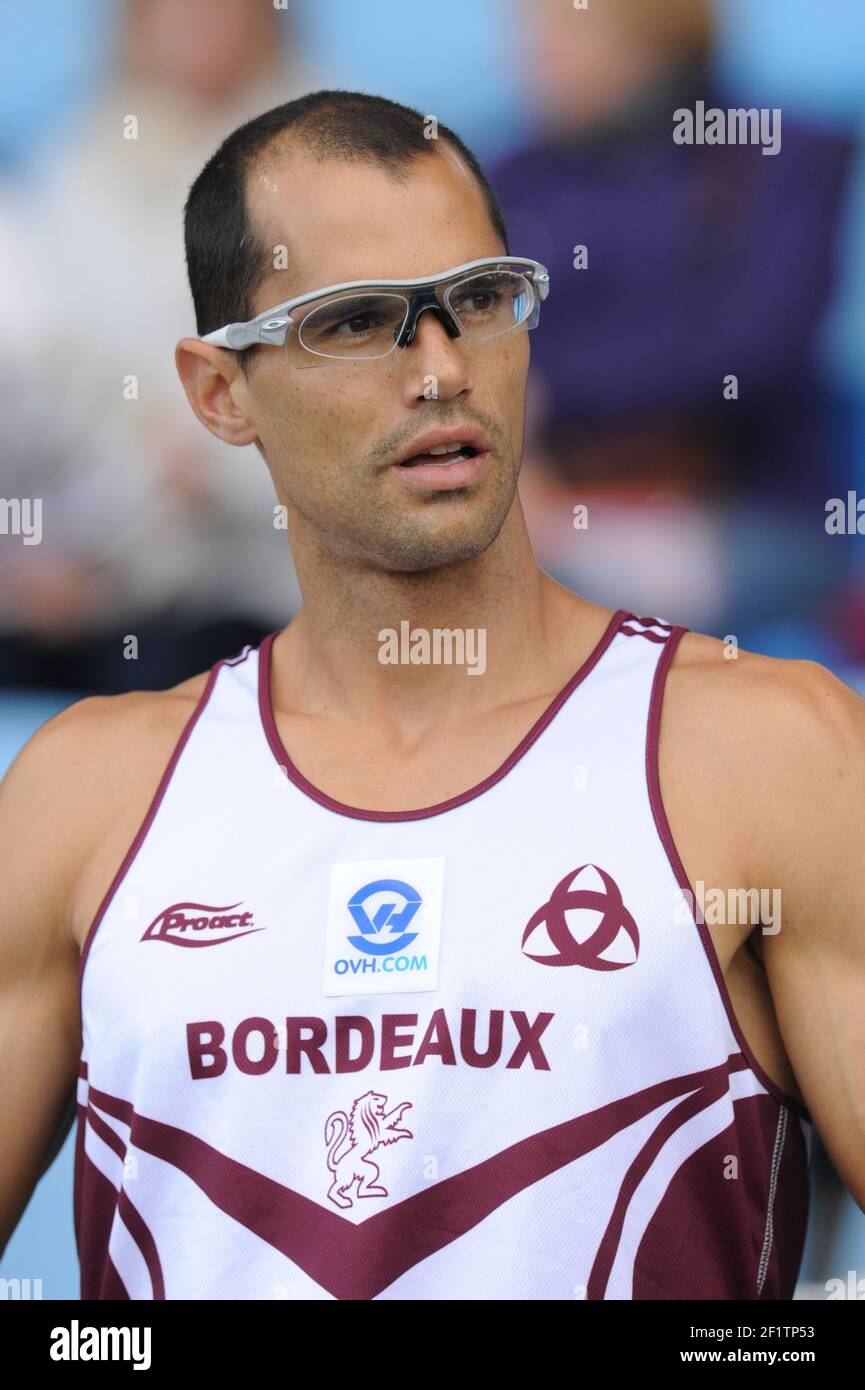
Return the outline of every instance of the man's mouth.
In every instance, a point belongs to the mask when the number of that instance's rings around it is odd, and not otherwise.
[[[472,445],[457,443],[455,444],[439,446],[427,452],[413,456],[401,462],[398,466],[404,468],[409,468],[424,464],[443,466],[454,463],[458,458],[473,458],[478,452]]]

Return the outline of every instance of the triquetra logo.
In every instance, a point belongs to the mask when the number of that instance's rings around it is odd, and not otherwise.
[[[521,946],[527,958],[547,966],[578,966],[601,971],[619,970],[635,963],[639,953],[639,933],[633,917],[624,905],[621,892],[610,875],[595,865],[587,864],[567,874],[556,886],[548,901],[533,914],[524,930]],[[535,954],[544,943],[544,933],[553,950]],[[532,937],[534,952],[525,948]]]

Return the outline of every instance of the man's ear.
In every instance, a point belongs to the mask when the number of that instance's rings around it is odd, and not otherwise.
[[[236,356],[232,351],[208,344],[197,338],[189,337],[179,340],[175,352],[176,368],[190,405],[195,415],[208,430],[226,443],[241,446],[247,445],[257,440],[257,432],[249,414],[246,384]]]

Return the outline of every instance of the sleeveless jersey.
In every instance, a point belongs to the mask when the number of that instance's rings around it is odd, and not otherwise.
[[[410,811],[375,812],[336,802],[304,778],[281,743],[271,704],[270,652],[274,636],[214,665],[139,830],[93,922],[82,953],[82,1027],[74,1207],[83,1299],[792,1299],[807,1224],[812,1117],[765,1073],[742,1035],[702,911],[673,842],[658,784],[658,738],[666,671],[685,628],[618,610],[593,651],[502,765],[476,786],[444,802]]]

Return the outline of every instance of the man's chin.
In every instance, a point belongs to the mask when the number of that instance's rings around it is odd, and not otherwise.
[[[392,543],[385,547],[383,568],[396,573],[420,573],[470,561],[483,554],[498,538],[506,517],[497,517],[486,525],[467,526],[458,532],[445,535],[417,534],[397,540],[392,537]]]

